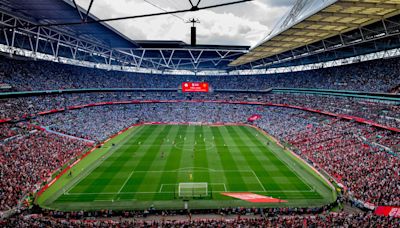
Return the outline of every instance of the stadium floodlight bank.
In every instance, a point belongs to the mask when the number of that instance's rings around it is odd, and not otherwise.
[[[196,198],[207,197],[208,195],[208,183],[206,182],[189,182],[185,183],[179,183],[178,192],[178,196],[181,198]]]

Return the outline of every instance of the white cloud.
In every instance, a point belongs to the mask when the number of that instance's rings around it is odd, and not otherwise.
[[[198,37],[198,44],[253,45],[265,37],[275,24],[287,11],[292,3],[292,0],[256,0],[251,2],[219,8],[194,12],[178,14],[177,16],[187,19],[194,17],[199,19],[201,23],[197,25]],[[190,24],[186,24],[180,19],[171,15],[159,16],[111,22],[110,24],[125,35],[134,40],[181,40],[188,43],[190,42]],[[101,19],[154,13],[163,11],[142,0],[106,0],[102,1],[94,1],[91,12],[96,16]],[[188,0],[146,0],[168,11],[180,9],[185,9],[190,7]],[[233,1],[234,0],[224,0],[220,1],[212,0],[202,0],[201,6]],[[77,3],[85,9],[88,7],[90,0],[77,0]]]

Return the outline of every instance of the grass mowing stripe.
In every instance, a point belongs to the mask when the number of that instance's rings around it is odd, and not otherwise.
[[[110,183],[120,177],[125,178],[129,175],[129,171],[127,172],[123,170],[123,166],[128,160],[119,158],[124,156],[129,147],[124,147],[118,150],[114,155],[109,157],[104,161],[102,165],[93,170],[79,185],[73,188],[70,192],[78,192],[76,191],[85,192],[93,192],[94,190],[97,192],[102,192],[107,186],[111,186]],[[139,136],[137,140],[143,140],[147,137],[148,133],[152,131],[152,128],[145,128],[145,131],[141,134]],[[131,141],[135,134],[132,134],[123,141],[126,146],[127,141]],[[118,186],[122,185],[123,181],[122,179],[121,183],[116,183],[115,185],[118,190],[119,188]],[[115,189],[110,189],[111,193]],[[98,183],[103,183],[99,186]]]
[[[188,127],[189,126],[183,125],[179,126],[176,127],[178,127],[178,131],[173,141],[175,144],[171,149],[168,154],[165,166],[164,165],[164,170],[177,170],[181,167],[179,162],[176,161],[181,161],[182,154],[180,150],[176,147],[177,143],[181,143],[182,137],[184,135],[186,135],[186,131]],[[159,183],[160,189],[161,191],[161,185],[166,184],[176,184],[178,177],[178,172],[163,172],[162,171],[161,176]],[[155,196],[155,199],[159,200],[166,199],[171,199],[171,194],[167,193],[160,193]],[[175,197],[176,186],[173,186],[172,191],[174,195],[173,197]]]
[[[316,198],[321,198],[322,196],[316,191],[314,191],[314,187],[310,186],[307,179],[302,178],[288,163],[284,161],[276,155],[274,149],[271,148],[271,150],[270,154],[272,154],[284,165],[286,169],[284,173],[287,179],[292,179],[292,185],[293,185],[298,188],[302,195],[304,195],[307,199],[306,195],[315,195]],[[260,138],[251,137],[251,135],[254,135],[254,132],[260,132],[257,130],[252,128],[244,127],[243,130],[244,134],[248,135],[250,139],[254,142],[260,144],[258,145],[263,145],[263,143]],[[263,138],[262,139],[266,140],[273,146],[279,146],[275,144],[271,144],[271,141],[262,134]],[[281,150],[284,154],[286,152],[282,150],[282,148],[277,148]],[[310,192],[305,192],[305,189],[310,190]],[[297,161],[292,161],[294,165],[295,165]],[[283,193],[287,195],[289,193]],[[273,162],[276,163],[278,162]]]
[[[138,194],[142,194],[140,192],[158,192],[161,185],[156,184],[162,182],[161,175],[164,172],[166,163],[166,156],[168,156],[174,146],[173,144],[174,138],[178,135],[179,128],[173,127],[171,126],[164,135],[162,134],[158,137],[156,141],[153,142],[153,145],[150,150],[145,153],[154,153],[156,154],[154,158],[150,164],[149,163],[148,171],[139,173],[134,177],[143,177],[146,181],[138,188]],[[156,199],[158,194],[147,195],[146,197],[151,200]],[[161,171],[158,173],[151,171]],[[133,184],[136,181],[132,180]]]
[[[285,178],[285,175],[278,175],[282,174],[282,170],[286,168],[282,163],[282,165],[271,162],[276,160],[275,156],[270,152],[267,146],[259,142],[256,138],[257,136],[246,131],[247,127],[232,127],[230,131],[238,141],[243,142],[245,141],[247,145],[252,146],[250,150],[249,156],[252,155],[249,159],[251,163],[253,160],[253,166],[256,167],[252,169],[256,172],[256,175],[261,179],[264,186],[267,190],[274,191],[279,191],[283,189],[280,183],[274,179],[279,178]],[[263,157],[267,159],[268,163],[267,164],[260,162]],[[293,184],[291,181],[289,185]]]
[[[243,147],[238,147],[237,149],[239,150],[241,154],[245,159],[248,165],[253,171],[256,178],[264,191],[267,191],[266,186],[264,183],[268,183],[278,185],[273,180],[268,174],[268,171],[266,167],[260,162],[259,158],[261,157],[260,154],[256,155],[253,147],[252,149]],[[247,141],[242,140],[242,136],[235,131],[241,129],[237,127],[232,127],[230,126],[225,129],[227,129],[227,133],[226,135],[231,138],[233,142],[237,145],[246,145]],[[261,182],[260,179],[264,181]]]
[[[263,154],[268,157],[269,161],[271,161],[272,166],[279,168],[273,175],[276,176],[278,183],[280,177],[282,183],[271,186],[273,190],[277,191],[282,190],[281,186],[285,189],[289,188],[291,189],[296,188],[294,190],[298,189],[299,190],[309,190],[309,188],[304,184],[302,180],[297,177],[293,170],[289,169],[286,163],[282,161],[273,153],[273,149],[270,145],[273,145],[262,133],[255,129],[247,127],[242,127],[241,132],[248,137],[249,141],[256,145],[261,147],[265,147],[265,144],[260,140],[264,139],[269,141],[268,149],[262,151]],[[287,183],[289,179],[289,183],[284,186],[286,184],[282,184],[286,181]],[[295,178],[288,178],[289,175]]]
[[[141,127],[129,134],[125,135],[126,136],[121,139],[123,140],[118,140],[121,144],[115,147],[104,147],[100,149],[98,149],[93,153],[100,153],[97,150],[105,149],[108,150],[105,155],[104,155],[93,164],[91,164],[91,166],[86,168],[85,171],[88,170],[87,175],[80,174],[79,177],[80,181],[77,182],[69,188],[68,192],[73,192],[77,191],[78,192],[85,192],[85,189],[81,189],[80,187],[83,186],[87,186],[92,184],[96,182],[96,178],[92,177],[92,175],[96,175],[96,171],[103,169],[103,165],[109,160],[113,158],[112,154],[120,152],[120,146],[128,140],[134,135],[138,134],[145,128]],[[73,171],[75,171],[74,169],[73,167]]]
[[[154,161],[158,157],[160,153],[160,149],[162,145],[164,140],[172,128],[172,126],[167,126],[159,125],[155,132],[151,136],[149,143],[153,145],[144,150],[144,154],[141,158],[138,164],[135,168],[135,170],[146,171],[150,170],[151,166]],[[146,178],[149,173],[144,172],[137,175],[133,174],[135,178],[130,180],[126,186],[123,191],[130,192],[136,192],[145,191],[147,183],[146,182]],[[136,198],[137,194],[132,197]]]
[[[154,141],[150,151],[145,152],[147,153],[156,153],[155,157],[152,160],[149,165],[146,172],[137,173],[136,178],[143,178],[145,179],[139,187],[137,191],[136,197],[151,199],[153,200],[158,198],[160,188],[160,184],[159,184],[162,180],[161,175],[165,169],[166,157],[170,152],[173,147],[173,140],[178,133],[179,128],[171,126],[171,128],[167,130],[162,138],[162,134],[156,141]],[[154,192],[152,193],[142,197],[143,192]],[[158,173],[151,171],[159,171]],[[136,181],[132,180],[133,184]]]
[[[217,147],[216,149],[222,163],[222,166],[224,170],[240,170],[237,166],[235,161],[233,158],[228,146],[225,146],[226,145],[224,138],[224,137],[221,132],[220,128],[224,128],[222,127],[214,127],[216,128],[212,128],[212,132],[214,139],[214,143],[218,145],[225,145],[223,146],[225,147]],[[231,173],[225,172],[224,174],[228,183],[228,190],[231,191],[245,191],[249,190],[246,184],[241,175],[237,175],[236,173]]]
[[[296,172],[294,169],[287,164],[287,162],[282,160],[273,153],[270,154],[272,154],[286,167],[287,171],[290,171],[293,176],[294,177],[300,182],[297,182],[301,184],[300,187],[310,189],[311,187],[307,182],[307,180],[302,179]],[[259,144],[259,145],[263,145],[259,138],[251,137],[250,137],[252,141],[253,141]],[[258,130],[248,128],[244,128],[244,133],[250,135],[248,134],[252,134],[251,130],[257,131]],[[288,172],[285,172],[285,173],[287,177]],[[266,140],[269,140],[265,138],[263,138]],[[270,151],[271,152],[274,150]]]
[[[195,134],[195,140],[194,155],[195,153],[194,160],[194,166],[196,167],[200,167],[208,169],[208,166],[207,153],[205,149],[206,147],[204,139],[204,134],[202,128],[204,127],[200,126],[196,126],[194,134]],[[193,178],[194,182],[209,182],[210,178],[209,176],[209,172],[201,172],[201,173],[194,171]]]
[[[126,178],[125,182],[123,184],[120,188],[118,192],[118,195],[120,193],[125,186],[126,184],[129,180],[134,172],[133,170],[129,175],[128,178]]]
[[[79,185],[79,182],[84,179],[91,174],[94,169],[101,167],[104,161],[100,158],[101,154],[105,154],[102,157],[106,156],[107,159],[111,158],[113,154],[117,152],[121,145],[117,145],[119,146],[113,147],[106,146],[97,149],[76,165],[72,170],[78,172],[78,174],[75,178],[71,180],[67,177],[65,175],[60,178],[59,182],[61,181],[59,188],[63,187],[64,188],[69,189],[69,191]],[[144,126],[139,126],[141,127],[131,129],[115,138],[111,140],[112,141],[106,144],[108,145],[113,142],[122,144],[135,135],[145,130]],[[47,206],[50,202],[54,202],[57,198],[57,201],[66,201],[71,200],[69,196],[63,195],[59,197],[62,193],[60,189],[53,196],[58,198],[51,197],[44,202]],[[50,190],[53,191],[57,188],[57,181],[55,186],[54,184]],[[75,201],[84,200],[82,197],[75,200]],[[81,172],[79,172],[79,167],[83,167]],[[93,158],[97,158],[97,160],[92,160]],[[47,191],[44,193],[47,194]]]
[[[178,147],[182,153],[180,161],[176,161],[180,163],[180,168],[186,170],[185,172],[181,171],[177,173],[177,178],[176,183],[183,182],[192,182],[193,180],[193,172],[191,167],[193,167],[194,155],[194,150],[193,152],[194,144],[194,126],[189,125],[186,130],[185,134],[182,137],[181,141],[178,145]]]
[[[225,129],[226,131],[225,135],[233,142],[233,144],[238,146],[234,149],[238,151],[239,155],[238,157],[244,158],[243,166],[249,167],[249,170],[251,170],[252,176],[249,176],[247,185],[252,185],[252,191],[259,190],[260,186],[262,191],[266,191],[266,189],[263,182],[260,181],[260,178],[263,178],[266,171],[264,167],[260,161],[259,162],[260,157],[255,155],[252,151],[256,148],[251,148],[242,145],[248,145],[247,142],[243,141],[239,135],[235,131],[236,127],[227,126]]]
[[[202,127],[202,128],[204,135],[206,138],[206,144],[207,162],[208,166],[212,168],[214,170],[224,170],[223,165],[223,161],[221,161],[221,157],[219,155],[218,150],[216,146],[215,140],[213,140],[213,133],[211,129],[214,127],[206,126]],[[215,183],[224,183],[223,187],[221,186],[210,186],[211,190],[229,191],[229,187],[227,178],[223,172],[219,173],[211,172],[209,176],[210,178],[209,182],[210,184]],[[218,199],[223,197],[222,195],[216,194],[211,195],[214,199]],[[224,148],[223,146],[220,148]]]
[[[262,140],[268,141],[266,136],[255,138],[259,132],[252,128],[235,126],[236,127],[186,126],[169,125],[167,131],[165,126],[153,125],[144,126],[138,137],[123,137],[131,139],[122,141],[117,137],[123,145],[111,146],[112,140],[100,149],[102,156],[105,148],[119,149],[101,164],[102,169],[94,173],[92,177],[100,180],[94,183],[93,191],[85,193],[74,193],[62,196],[58,200],[46,205],[60,210],[77,210],[94,208],[99,209],[105,208],[114,209],[144,209],[153,205],[158,209],[171,208],[183,208],[182,200],[176,198],[177,183],[189,181],[189,174],[193,173],[193,182],[209,182],[209,190],[215,191],[211,198],[195,199],[190,199],[190,208],[236,207],[241,206],[251,207],[312,206],[322,205],[329,200],[329,190],[322,186],[317,186],[318,191],[325,191],[323,197],[319,197],[313,192],[297,190],[288,183],[296,180],[296,176],[284,165],[282,170],[274,164],[276,159],[278,164],[284,161],[286,165],[291,164],[292,158],[274,143],[268,146]],[[220,195],[219,192],[224,191],[224,183],[229,190],[237,192],[250,191],[265,194],[259,182],[263,183],[276,176],[283,176],[288,179],[282,179],[282,183],[287,183],[282,192],[267,189],[267,195],[277,198],[288,198],[290,202],[282,204],[253,204]],[[102,171],[109,171],[109,176],[114,176],[110,183],[102,181]],[[313,174],[303,173],[307,170],[300,170],[300,174],[308,180]],[[110,186],[99,192],[94,190],[105,183]],[[322,184],[315,178],[310,179],[313,186]],[[269,171],[267,175],[259,175],[258,171],[264,174],[265,170]],[[165,159],[161,158],[160,151],[164,151]],[[183,134],[186,140],[181,139],[180,134]],[[268,154],[276,156],[269,159]],[[256,190],[255,183],[261,192]],[[191,156],[195,150],[195,157]],[[280,186],[285,185],[277,181]],[[300,168],[293,167],[296,171]],[[175,139],[176,145],[172,144]],[[137,141],[141,141],[140,146]],[[267,150],[271,148],[272,152]]]
[[[305,181],[298,176],[297,176],[296,172],[290,168],[287,164],[282,161],[280,162],[282,163],[275,162],[272,164],[280,164],[280,174],[277,178],[281,179],[283,183],[279,183],[282,184],[287,183],[289,184],[286,184],[285,189],[290,188],[294,188],[301,191],[308,190],[310,190],[310,186],[303,182]],[[249,141],[254,144],[260,146],[266,145],[260,140],[267,140],[263,134],[258,134],[258,137],[255,137],[253,132],[250,131],[251,129],[247,127],[244,127],[240,128],[241,131],[244,136],[248,137]],[[280,159],[276,157],[272,151],[272,149],[268,149],[268,150],[261,151],[265,154],[268,154],[277,158],[273,160]]]
[[[87,185],[83,184],[78,185],[85,189],[83,192],[99,192],[97,193],[106,192],[114,192],[119,191],[120,187],[124,183],[126,178],[128,177],[131,170],[124,169],[124,164],[130,160],[118,159],[123,156],[124,156],[128,148],[124,148],[114,155],[111,164],[103,165],[93,171],[86,179],[93,182]],[[85,201],[92,200],[92,201],[99,200],[111,200],[114,196],[108,195],[91,194],[93,195],[77,197],[79,200],[84,199]],[[140,136],[138,140],[147,138],[148,133],[153,130],[150,128],[144,131]],[[134,135],[130,135],[126,140],[128,142],[132,141]]]
[[[298,177],[295,172],[288,167],[285,163],[281,162],[272,162],[268,167],[273,167],[274,172],[270,173],[267,177],[268,182],[267,183],[271,182],[271,189],[275,189],[271,191],[274,196],[279,193],[279,197],[287,199],[291,199],[296,198],[296,195],[315,194],[314,192],[310,192],[310,187],[304,184],[303,180]],[[276,160],[278,159],[272,151],[269,145],[266,145],[266,143],[260,140],[268,140],[265,136],[256,130],[252,131],[253,129],[246,127],[241,127],[232,130],[239,132],[242,137],[247,139],[248,144],[255,145],[257,149],[264,148],[259,150],[260,153],[272,157],[270,156],[276,157],[272,160]]]

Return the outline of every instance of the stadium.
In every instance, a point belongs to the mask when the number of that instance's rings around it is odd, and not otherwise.
[[[400,0],[300,0],[284,1],[262,0],[120,0],[112,1],[78,0],[0,0],[0,227],[400,227]]]

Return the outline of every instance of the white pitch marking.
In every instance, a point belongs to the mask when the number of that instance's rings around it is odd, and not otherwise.
[[[195,169],[191,169],[193,167],[189,167],[187,168],[182,168],[174,170],[152,171],[153,170],[147,171],[135,170],[136,173],[154,173],[171,172],[186,172],[190,171],[203,172],[236,172],[240,173],[245,172],[252,172],[252,170],[215,170],[213,169],[203,170],[200,168],[196,169],[194,166],[193,168]]]
[[[135,171],[132,171],[129,176],[125,181],[121,188],[119,189],[118,194],[120,194],[121,190],[122,190],[128,181],[131,177],[134,172]]]
[[[254,175],[262,188],[264,192],[267,192],[263,185],[262,184],[258,177],[254,171],[253,169],[252,171],[253,175]]]
[[[118,194],[122,195],[127,194],[154,194],[161,193],[159,192],[119,192],[121,193],[113,192],[101,192],[99,193],[65,193],[65,195],[114,195]],[[312,190],[308,191],[286,190],[281,191],[277,190],[269,191],[249,190],[246,190],[249,192],[258,193],[262,193],[279,192],[286,193],[284,192],[292,193],[296,193],[296,192],[300,193],[311,192],[316,192]],[[221,192],[225,192],[228,190],[226,189],[223,191],[212,191],[217,193]],[[176,192],[162,192],[160,192],[162,193],[169,193],[171,194]],[[242,191],[229,191],[233,193],[236,192],[244,192]],[[223,183],[220,184],[223,185]]]
[[[159,191],[159,193],[168,193],[166,192],[162,192],[163,187],[166,186],[176,186],[179,184],[161,184]],[[220,185],[222,186],[223,184],[224,188],[224,191],[227,192],[227,188],[225,183],[212,183],[208,184],[212,186],[213,184],[214,186],[216,185]],[[212,191],[215,192],[223,192],[221,191]],[[140,193],[139,191],[138,193]]]
[[[95,162],[92,164],[87,167],[84,167],[88,170],[90,170],[90,173],[89,171],[86,173],[82,175],[82,173],[78,174],[79,178],[72,186],[68,188],[67,193],[68,193],[84,179],[87,177],[106,160],[113,154],[117,151],[115,151],[109,152],[110,149],[108,149],[106,153],[101,157],[108,156],[104,159],[101,159],[100,162],[97,163]],[[133,133],[132,136],[135,135],[143,129],[142,127],[138,127]],[[118,145],[118,147],[121,147],[123,145]],[[93,168],[91,165],[94,165]],[[82,169],[83,171],[83,168]]]

